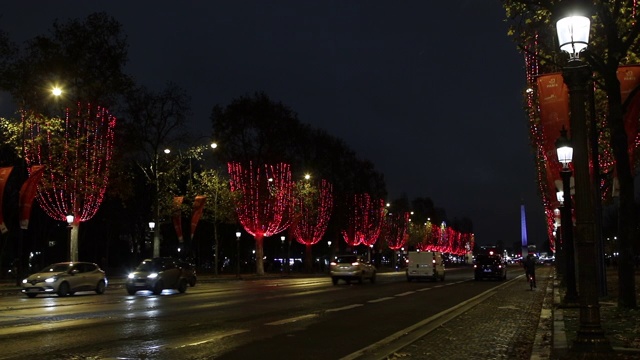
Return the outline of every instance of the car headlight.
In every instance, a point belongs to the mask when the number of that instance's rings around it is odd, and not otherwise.
[[[152,273],[148,275],[147,278],[153,279],[157,277],[158,275],[158,273]]]
[[[58,279],[55,277],[50,277],[52,278],[48,278],[44,281],[47,283],[53,283]]]
[[[128,274],[127,278],[129,279],[133,279],[134,278],[134,274],[133,273],[129,273],[131,274]]]
[[[24,284],[25,284],[29,281],[27,279],[23,279],[22,282]]]

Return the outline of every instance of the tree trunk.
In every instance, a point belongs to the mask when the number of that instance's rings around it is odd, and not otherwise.
[[[263,239],[264,239],[262,235],[257,235],[255,236],[256,246],[255,258],[256,262],[256,273],[258,276],[262,276],[265,274],[264,271],[264,264],[263,259],[264,255],[263,244]]]
[[[312,245],[310,244],[306,244],[305,247],[305,270],[308,274],[313,272],[313,260]]]
[[[621,102],[619,82],[613,73],[613,78],[607,76],[607,93],[609,97],[609,124],[611,131],[611,143],[616,164],[617,175],[620,187],[620,194],[618,228],[618,238],[619,250],[618,269],[619,287],[618,306],[624,308],[634,308],[638,305],[635,293],[635,281],[633,257],[633,242],[636,237],[637,220],[634,196],[634,182],[628,152],[627,134],[624,129],[623,112]]]

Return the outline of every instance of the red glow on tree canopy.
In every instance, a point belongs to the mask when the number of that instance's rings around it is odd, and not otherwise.
[[[333,204],[332,185],[323,179],[317,189],[313,188],[298,192],[293,200],[293,205],[295,216],[292,226],[291,232],[298,243],[305,245],[305,267],[308,271],[312,270],[313,259],[312,252],[312,246],[320,241],[324,235],[332,212]]]
[[[368,193],[354,195],[354,200],[351,206],[351,211],[348,221],[348,229],[342,231],[343,238],[348,245],[355,246],[362,244],[369,246],[374,245],[380,234],[385,214],[384,200],[372,200]]]
[[[263,239],[283,231],[289,227],[291,220],[290,212],[291,208],[291,199],[293,184],[291,177],[290,165],[281,163],[274,165],[255,166],[250,162],[245,168],[239,163],[229,162],[228,167],[230,178],[230,191],[235,194],[235,205],[238,218],[245,231],[253,236],[256,241],[256,264],[258,275],[264,275],[263,258]]]
[[[385,218],[385,223],[383,233],[389,249],[396,251],[399,250],[406,245],[408,238],[408,232],[410,215],[409,211],[404,213],[395,213],[390,215]]]
[[[470,233],[463,233],[446,226],[444,223],[440,226],[428,222],[427,225],[426,237],[421,243],[417,244],[416,248],[421,251],[435,251],[454,254],[457,255],[463,255],[469,252],[473,249],[474,241],[474,236]]]
[[[46,165],[46,170],[38,189],[37,199],[44,211],[53,219],[66,221],[66,215],[74,214],[74,223],[82,222],[90,219],[94,216],[103,200],[108,181],[113,148],[116,119],[105,108],[93,107],[89,104],[84,108],[79,103],[76,111],[67,110],[64,122],[60,119],[45,119],[37,115],[22,113],[22,120],[26,130],[25,139],[25,160],[30,168],[33,165]]]

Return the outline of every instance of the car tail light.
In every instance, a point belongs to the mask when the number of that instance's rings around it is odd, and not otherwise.
[[[360,264],[358,262],[354,262],[350,265],[356,266]]]

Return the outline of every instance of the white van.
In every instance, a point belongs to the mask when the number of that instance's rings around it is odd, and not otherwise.
[[[427,279],[444,281],[445,275],[445,269],[442,256],[443,253],[431,251],[410,251],[408,252],[406,273],[408,282],[414,279]]]

